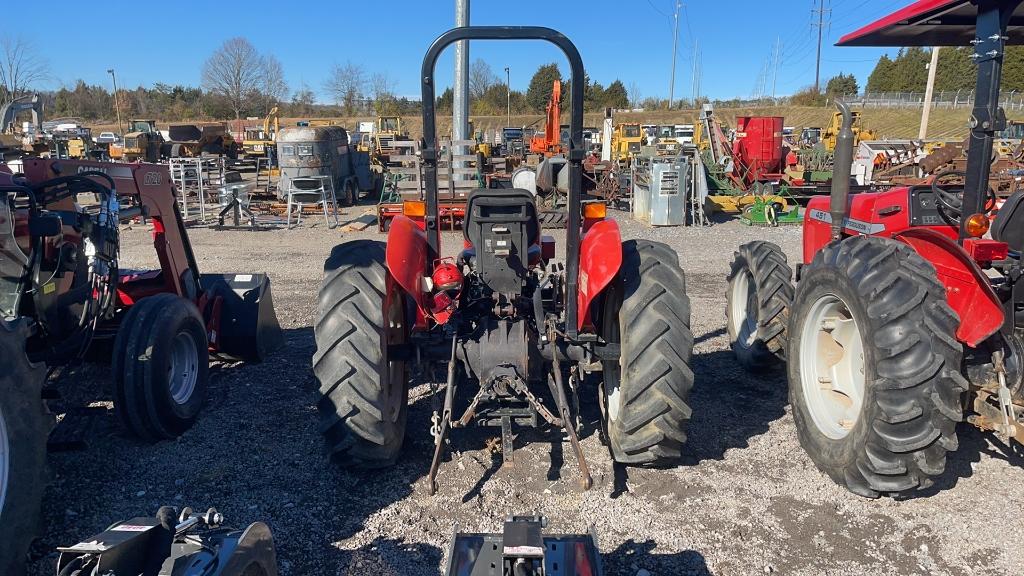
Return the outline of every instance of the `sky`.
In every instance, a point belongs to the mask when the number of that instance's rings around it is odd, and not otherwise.
[[[323,0],[224,2],[175,0],[173,9],[165,2],[94,3],[58,0],[48,4],[64,23],[74,23],[77,41],[56,41],[51,25],[7,30],[30,41],[49,66],[51,76],[45,88],[71,87],[79,77],[88,83],[111,86],[107,68],[115,68],[119,87],[151,86],[157,82],[198,86],[204,61],[228,38],[244,35],[261,53],[272,54],[281,61],[291,91],[309,87],[321,103],[332,101],[323,85],[333,64],[358,63],[369,73],[387,73],[400,96],[419,98],[418,75],[423,53],[435,37],[454,25],[454,0],[327,1]],[[854,73],[862,87],[880,54],[892,51],[875,48],[838,48],[833,45],[839,37],[907,4],[912,0],[681,0],[674,98],[692,97],[694,43],[700,48],[700,93],[715,99],[746,98],[758,93],[785,95],[814,84],[817,4],[825,4],[821,70],[822,83],[839,72]],[[606,86],[617,78],[642,96],[668,97],[670,88],[675,0],[566,0],[559,4],[540,0],[471,0],[470,23],[481,25],[545,25],[563,32],[577,45],[591,79]],[[470,60],[483,59],[499,77],[509,67],[512,88],[524,91],[538,65],[555,61],[566,75],[567,63],[557,48],[544,42],[471,42]],[[451,82],[453,48],[449,48],[437,65],[438,92]],[[781,47],[778,67],[769,66],[776,41]]]

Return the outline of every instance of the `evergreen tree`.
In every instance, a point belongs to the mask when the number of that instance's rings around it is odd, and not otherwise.
[[[554,80],[561,80],[561,75],[556,63],[551,63],[540,66],[531,79],[526,95],[527,102],[531,110],[537,112],[543,112],[546,108],[552,92]],[[563,86],[563,94],[567,94],[566,90],[567,86]]]
[[[865,91],[874,92],[878,92],[891,91],[893,83],[894,63],[887,55],[883,54],[880,58],[872,72],[869,76]]]
[[[845,74],[841,73],[828,80],[826,87],[826,94],[832,96],[839,96],[851,94],[857,94],[860,90],[856,79],[853,74]]]
[[[611,107],[617,109],[624,109],[629,108],[629,100],[626,88],[620,80],[616,79],[608,87],[604,92],[604,106]]]

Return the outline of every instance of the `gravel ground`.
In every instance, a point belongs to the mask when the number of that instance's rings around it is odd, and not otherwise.
[[[598,413],[594,399],[585,399],[582,443],[596,482],[591,492],[580,493],[572,450],[557,431],[520,431],[515,468],[499,469],[500,458],[485,447],[496,430],[455,431],[452,456],[441,466],[439,495],[429,497],[425,481],[433,442],[428,433],[430,401],[423,386],[414,389],[405,455],[396,468],[370,473],[349,473],[328,465],[315,424],[312,323],[322,264],[334,243],[362,237],[384,239],[373,230],[351,234],[327,229],[313,217],[298,230],[244,231],[191,228],[190,235],[203,272],[269,272],[277,315],[287,338],[287,348],[261,365],[222,366],[213,372],[208,406],[197,425],[178,440],[148,446],[123,435],[109,403],[107,366],[87,366],[64,381],[64,408],[93,405],[87,419],[93,430],[87,450],[51,454],[53,479],[44,500],[45,531],[31,573],[52,575],[55,556],[47,552],[93,534],[115,521],[153,512],[162,504],[218,507],[234,526],[265,520],[274,532],[282,574],[439,574],[454,529],[497,531],[505,515],[538,511],[550,517],[553,530],[568,532],[596,527],[607,575],[746,574],[1020,574],[1024,561],[1018,538],[1024,531],[1024,460],[987,435],[961,426],[960,445],[934,489],[918,498],[866,500],[844,491],[816,469],[799,446],[781,372],[750,375],[740,370],[730,354],[724,328],[725,278],[735,246],[758,237],[780,243],[794,263],[800,256],[800,229],[756,229],[730,222],[703,229],[649,228],[618,215],[624,236],[664,241],[677,250],[688,277],[695,337],[693,411],[685,462],[667,471],[614,467],[594,428]],[[150,266],[155,260],[144,228],[124,232],[124,264]],[[452,254],[462,237],[447,233],[448,249]]]

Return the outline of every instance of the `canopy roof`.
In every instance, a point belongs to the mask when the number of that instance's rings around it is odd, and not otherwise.
[[[919,0],[914,3],[842,37],[836,45],[843,46],[968,46],[975,37],[975,23],[979,8],[969,0]],[[1018,3],[1009,21],[1006,44],[1024,44],[1024,5],[1018,0],[1004,0],[1005,4]]]

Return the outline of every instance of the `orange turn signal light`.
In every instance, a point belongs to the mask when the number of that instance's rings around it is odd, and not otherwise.
[[[583,214],[585,219],[592,220],[605,219],[607,210],[606,205],[602,202],[592,202],[584,204]]]
[[[426,209],[425,202],[421,201],[410,201],[408,200],[403,202],[403,215],[413,218],[418,217],[425,217]]]
[[[969,236],[976,238],[982,238],[989,229],[990,222],[987,216],[981,213],[977,213],[968,217],[965,226],[966,231]]]

